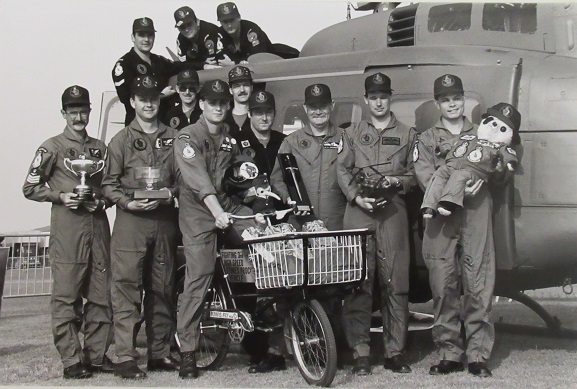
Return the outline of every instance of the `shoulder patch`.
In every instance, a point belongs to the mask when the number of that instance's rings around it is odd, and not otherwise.
[[[194,158],[196,154],[195,151],[189,143],[187,143],[184,148],[182,154],[183,158],[185,159],[189,159]]]
[[[506,151],[510,154],[516,156],[517,156],[517,154],[515,150],[510,147],[506,147]]]
[[[419,153],[418,144],[419,144],[418,140],[417,140],[414,145],[413,152],[413,156],[412,154],[413,160],[413,162],[417,162],[419,158]]]
[[[465,134],[460,136],[460,139],[468,141],[474,140],[476,137],[475,135]]]
[[[179,141],[180,140],[185,139],[190,139],[190,135],[186,134],[182,134],[178,136]]]
[[[120,62],[117,62],[114,69],[114,73],[117,78],[123,74],[123,67],[122,67]]]

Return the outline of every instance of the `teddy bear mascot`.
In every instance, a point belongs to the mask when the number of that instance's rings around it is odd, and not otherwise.
[[[424,218],[432,218],[438,213],[444,216],[450,216],[455,209],[463,207],[464,191],[468,181],[474,182],[480,179],[487,182],[494,172],[502,173],[506,169],[513,173],[518,163],[516,151],[510,146],[520,144],[519,130],[521,115],[514,107],[506,103],[499,103],[487,109],[477,130],[477,135],[465,134],[443,142],[434,150],[438,156],[445,156],[446,164],[436,170],[426,190],[421,208],[421,212]]]

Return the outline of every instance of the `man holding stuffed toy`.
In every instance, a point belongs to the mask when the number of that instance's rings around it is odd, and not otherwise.
[[[408,326],[408,315],[409,262],[410,258],[408,217],[404,200],[400,196],[416,186],[412,168],[411,150],[416,136],[416,131],[399,122],[390,110],[392,89],[390,78],[381,72],[365,78],[365,99],[369,112],[369,118],[347,128],[343,136],[343,148],[338,157],[337,168],[339,184],[348,201],[344,219],[344,228],[370,228],[376,231],[375,237],[368,240],[367,257],[368,275],[361,288],[345,298],[343,310],[347,340],[354,353],[355,361],[353,373],[357,375],[372,374],[369,358],[370,344],[370,327],[372,311],[372,293],[375,274],[379,279],[385,353],[384,368],[399,373],[410,373],[411,369],[403,357]],[[355,182],[360,175],[367,179],[363,182]],[[374,170],[361,168],[374,165]],[[376,187],[369,182],[380,182]]]
[[[468,371],[476,376],[489,378],[492,374],[487,365],[494,342],[494,329],[489,317],[495,280],[495,253],[492,220],[492,199],[487,187],[482,180],[469,180],[465,189],[465,197],[462,208],[457,209],[448,216],[431,218],[427,221],[423,241],[423,256],[428,269],[433,298],[434,320],[432,335],[441,361],[430,368],[430,375],[443,375],[465,370],[461,360],[464,353],[468,363]],[[441,116],[436,125],[422,133],[413,151],[416,179],[423,190],[429,186],[435,170],[445,164],[445,159],[435,154],[436,147],[442,142],[459,135],[476,135],[476,127],[464,115],[465,96],[461,78],[451,74],[445,74],[434,81],[434,97]],[[461,311],[463,311],[466,337],[466,346],[461,337]],[[516,117],[514,126],[518,128],[521,117],[514,108],[509,106]],[[461,289],[464,295],[463,304],[461,308]]]

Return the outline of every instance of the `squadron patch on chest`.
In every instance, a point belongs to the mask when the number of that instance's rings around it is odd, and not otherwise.
[[[245,155],[250,156],[248,157],[254,158],[256,155],[256,153],[254,149],[250,148],[245,148],[244,150],[243,148],[242,154]]]
[[[66,155],[71,158],[76,158],[79,154],[77,150],[73,148],[68,148],[66,151]]]
[[[147,144],[145,140],[141,138],[138,138],[134,140],[133,145],[136,150],[142,151],[146,149]]]
[[[310,141],[307,139],[303,139],[299,142],[299,146],[304,149],[308,148],[309,146],[310,148]]]
[[[372,134],[369,133],[365,133],[360,136],[360,143],[364,145],[368,145],[372,143],[374,138],[373,138]]]
[[[480,162],[483,156],[482,150],[482,146],[478,146],[467,156],[467,160],[474,163]]]
[[[247,148],[250,147],[250,143],[249,140],[241,140],[241,145],[243,148]]]
[[[137,68],[138,73],[139,73],[143,75],[147,73],[147,69],[145,65],[141,64],[139,64],[138,63]]]
[[[178,117],[174,117],[170,119],[169,124],[172,128],[177,128],[180,123],[180,119]]]

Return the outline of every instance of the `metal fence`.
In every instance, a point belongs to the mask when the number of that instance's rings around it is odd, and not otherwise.
[[[44,233],[30,234],[0,235],[1,242],[0,246],[9,248],[3,293],[3,298],[30,296],[48,295],[51,293],[52,281],[52,277],[49,258],[48,248],[49,232]]]

